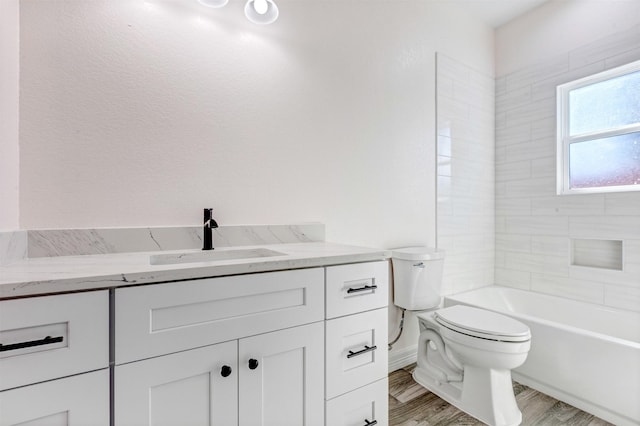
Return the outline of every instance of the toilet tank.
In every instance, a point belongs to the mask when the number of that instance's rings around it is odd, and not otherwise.
[[[395,305],[408,310],[424,310],[439,307],[442,297],[441,293],[444,256],[444,251],[438,251],[432,248],[424,247],[406,247],[392,250],[394,302]]]

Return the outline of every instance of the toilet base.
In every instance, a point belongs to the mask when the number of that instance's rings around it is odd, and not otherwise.
[[[416,382],[464,412],[491,426],[518,426],[522,420],[522,414],[517,406],[513,392],[510,370],[498,370],[468,366],[464,366],[464,378],[462,382],[444,382],[438,379],[426,369],[418,367],[413,371],[413,377]]]

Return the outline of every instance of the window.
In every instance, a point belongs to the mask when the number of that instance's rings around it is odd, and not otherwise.
[[[558,86],[557,90],[558,140],[558,194],[565,194],[640,190],[640,60],[627,65]]]

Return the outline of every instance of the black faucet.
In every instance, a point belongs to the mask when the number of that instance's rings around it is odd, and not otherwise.
[[[213,219],[212,214],[212,208],[205,208],[204,211],[203,236],[203,246],[202,250],[213,250],[213,229],[218,227],[217,222]]]

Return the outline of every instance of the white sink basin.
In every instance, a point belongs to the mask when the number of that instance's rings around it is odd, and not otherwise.
[[[177,253],[150,255],[150,265],[181,264],[185,263],[208,262],[230,260],[260,258],[279,256],[284,256],[287,254],[263,248],[255,248],[251,249],[215,250],[206,251]]]

